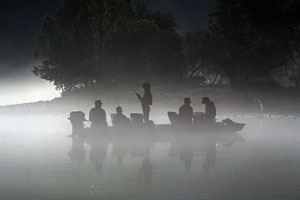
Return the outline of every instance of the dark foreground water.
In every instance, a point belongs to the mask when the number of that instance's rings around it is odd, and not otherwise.
[[[210,134],[171,136],[161,138],[148,136],[131,138],[117,137],[113,139],[84,140],[69,138],[71,127],[65,117],[53,116],[21,115],[23,116],[1,116],[0,139],[0,199],[23,199],[27,200],[44,199],[128,199],[132,200],[151,199],[155,200],[164,199],[288,199],[300,199],[300,120],[294,119],[264,119],[242,118],[234,120],[247,123],[246,128],[239,134]]]

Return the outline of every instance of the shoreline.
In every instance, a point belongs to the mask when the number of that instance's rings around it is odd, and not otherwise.
[[[166,113],[169,111],[178,111],[179,106],[182,105],[183,98],[189,96],[192,100],[192,106],[195,112],[199,111],[203,111],[204,107],[201,103],[201,99],[205,96],[209,96],[211,100],[215,102],[217,109],[217,116],[269,116],[288,116],[300,118],[300,90],[284,88],[268,88],[260,89],[256,88],[248,90],[247,95],[233,91],[226,86],[220,87],[204,86],[185,89],[186,88],[174,88],[170,89],[165,87],[153,86],[152,91],[154,104],[151,108],[151,114],[155,118],[157,114]],[[11,114],[20,112],[25,113],[63,113],[68,114],[73,111],[80,110],[87,114],[90,108],[92,108],[95,100],[100,99],[104,102],[103,106],[109,116],[113,112],[118,105],[118,100],[123,108],[126,114],[137,112],[141,112],[140,104],[131,90],[123,86],[120,86],[113,90],[109,88],[105,89],[94,89],[80,90],[49,101],[42,101],[30,103],[4,106],[0,106],[0,113]],[[142,93],[141,88],[137,91]]]

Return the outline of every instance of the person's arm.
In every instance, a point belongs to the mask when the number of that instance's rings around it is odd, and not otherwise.
[[[137,98],[141,101],[142,101],[142,98],[140,94],[136,93]]]

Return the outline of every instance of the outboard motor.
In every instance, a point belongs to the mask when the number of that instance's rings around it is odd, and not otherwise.
[[[75,136],[79,135],[83,132],[84,128],[84,122],[88,120],[85,119],[85,114],[81,111],[75,111],[70,113],[70,117],[68,118],[71,122],[72,126],[72,135]]]

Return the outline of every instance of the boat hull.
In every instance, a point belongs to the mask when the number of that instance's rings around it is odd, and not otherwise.
[[[98,134],[105,135],[127,135],[139,133],[143,133],[150,134],[148,133],[161,134],[215,134],[230,133],[234,133],[242,131],[246,124],[240,123],[233,123],[229,124],[219,123],[213,123],[215,124],[205,125],[195,124],[188,126],[183,126],[166,124],[154,125],[150,125],[142,124],[138,126],[134,126],[130,125],[126,127],[121,128],[117,127],[109,127],[105,129],[94,130],[90,128],[86,128],[78,135],[100,135]]]

